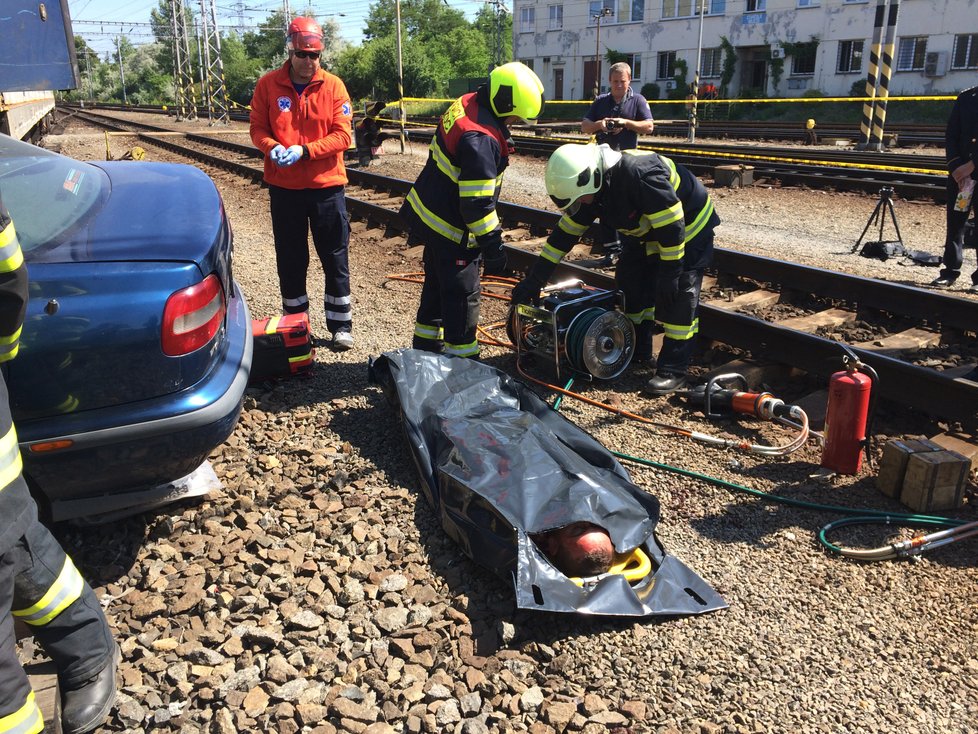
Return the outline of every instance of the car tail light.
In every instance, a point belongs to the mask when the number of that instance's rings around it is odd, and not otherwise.
[[[215,274],[211,274],[200,283],[183,289],[172,294],[168,299],[164,309],[162,335],[162,350],[168,356],[183,356],[209,343],[219,329],[224,320],[226,309],[223,289],[219,280]]]

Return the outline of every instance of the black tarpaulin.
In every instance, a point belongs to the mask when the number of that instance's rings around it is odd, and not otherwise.
[[[726,607],[720,595],[680,561],[665,552],[653,533],[660,513],[657,500],[634,484],[616,458],[591,436],[554,411],[523,384],[481,362],[413,350],[386,353],[371,364],[371,380],[382,385],[389,399],[399,405],[403,426],[422,481],[423,492],[447,532],[471,559],[513,582],[519,608],[625,616],[696,614]],[[607,530],[619,554],[641,547],[653,562],[654,574],[632,585],[617,573],[580,587],[556,569],[528,536],[581,521],[598,524]]]

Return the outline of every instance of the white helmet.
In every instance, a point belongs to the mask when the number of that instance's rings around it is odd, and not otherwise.
[[[597,193],[603,185],[606,171],[618,163],[621,158],[621,153],[613,150],[606,144],[591,144],[566,144],[557,148],[548,161],[546,168],[545,181],[547,192],[558,208],[571,214],[577,211],[579,199],[583,196]]]

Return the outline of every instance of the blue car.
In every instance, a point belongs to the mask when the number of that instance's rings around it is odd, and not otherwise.
[[[252,356],[251,318],[239,287],[232,277],[232,234],[219,193],[208,175],[190,165],[141,162],[83,163],[0,134],[0,194],[12,216],[28,266],[30,297],[18,357],[4,368],[28,484],[53,520],[110,514],[176,497],[181,479],[195,473],[210,453],[231,434],[240,413]]]

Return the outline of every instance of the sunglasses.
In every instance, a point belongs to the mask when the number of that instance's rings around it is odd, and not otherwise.
[[[294,51],[293,54],[297,57],[303,59],[314,59],[318,60],[320,57],[320,52],[306,51]]]

